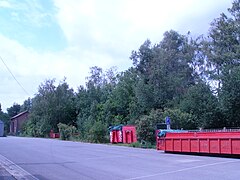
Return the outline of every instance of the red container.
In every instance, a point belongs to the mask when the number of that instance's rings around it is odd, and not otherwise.
[[[136,127],[134,126],[126,125],[128,126],[124,126],[122,127],[123,139],[123,143],[127,143],[130,144],[136,142],[137,142],[136,129]]]
[[[157,137],[157,150],[163,150],[167,152],[173,152],[196,153],[219,154],[221,154],[240,155],[240,131],[232,132],[227,132],[224,131],[220,132],[180,132],[166,133],[166,137]]]
[[[122,130],[113,130],[111,131],[110,132],[110,143],[122,143],[123,141],[122,134]]]
[[[60,134],[58,133],[54,133],[53,130],[51,130],[49,136],[51,138],[59,138],[60,136]]]
[[[131,144],[129,143],[137,142],[136,130],[135,126],[128,125],[124,126],[120,125],[118,126],[114,126],[110,131],[110,143],[126,143]]]

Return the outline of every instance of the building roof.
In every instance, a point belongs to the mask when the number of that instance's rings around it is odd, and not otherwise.
[[[24,111],[12,117],[11,120],[19,117],[27,113],[28,113],[27,109],[26,111]]]

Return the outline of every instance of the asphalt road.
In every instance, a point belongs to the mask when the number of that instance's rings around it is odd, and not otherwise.
[[[88,180],[92,179],[101,180],[127,180],[140,179],[153,180],[157,179],[176,180],[191,180],[195,179],[208,180],[231,179],[233,180],[240,179],[240,159],[213,157],[170,154],[166,154],[161,151],[123,147],[118,146],[73,142],[69,142],[51,139],[12,137],[0,138],[0,172],[3,167],[6,169],[18,179],[62,180]]]

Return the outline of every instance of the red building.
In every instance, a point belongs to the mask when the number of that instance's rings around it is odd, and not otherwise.
[[[22,112],[18,114],[10,119],[10,134],[17,135],[20,131],[24,122],[28,119],[29,112],[27,111],[23,111],[25,112]]]

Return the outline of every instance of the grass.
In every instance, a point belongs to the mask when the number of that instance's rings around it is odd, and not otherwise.
[[[154,149],[157,147],[155,146],[157,145],[146,142],[144,143],[137,142],[133,142],[135,143],[127,144],[119,143],[115,144],[109,143],[107,144],[118,146],[123,146],[128,147],[139,148],[150,149]]]

